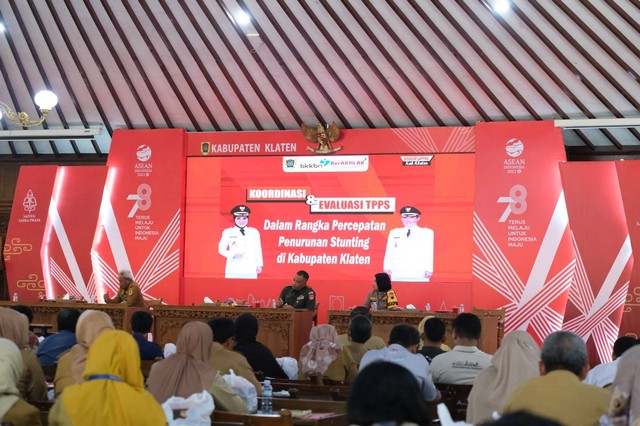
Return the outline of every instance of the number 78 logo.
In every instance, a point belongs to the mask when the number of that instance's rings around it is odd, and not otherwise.
[[[136,194],[130,194],[127,196],[127,200],[136,200],[131,210],[128,215],[129,219],[134,216],[138,209],[142,211],[148,210],[151,206],[152,202],[151,197],[152,189],[149,184],[143,183],[138,186]]]
[[[502,215],[499,220],[500,223],[505,222],[511,213],[518,215],[525,213],[527,209],[527,204],[526,200],[527,194],[527,189],[522,185],[518,184],[513,186],[512,186],[509,192],[509,196],[498,197],[497,203],[506,203],[507,205]]]

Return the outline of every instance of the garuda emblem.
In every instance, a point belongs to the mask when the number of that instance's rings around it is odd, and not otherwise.
[[[301,130],[306,139],[317,144],[317,148],[314,148],[307,146],[307,150],[317,154],[330,154],[338,151],[342,149],[342,147],[338,147],[334,148],[332,144],[334,142],[340,137],[340,131],[336,123],[334,121],[332,124],[325,127],[321,123],[317,123],[315,129],[308,126],[303,123],[301,126]]]

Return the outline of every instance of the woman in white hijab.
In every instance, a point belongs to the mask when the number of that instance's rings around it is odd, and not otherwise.
[[[5,423],[10,423],[15,426],[41,425],[39,410],[35,407],[20,399],[17,384],[22,374],[23,365],[22,360],[22,356],[17,346],[11,340],[4,338],[0,338],[0,422]]]
[[[525,380],[539,375],[540,347],[526,331],[515,330],[508,333],[504,338],[499,349],[492,358],[491,365],[483,370],[477,377],[468,397],[467,423],[478,424],[492,419],[492,412],[501,410],[507,398],[516,386]]]

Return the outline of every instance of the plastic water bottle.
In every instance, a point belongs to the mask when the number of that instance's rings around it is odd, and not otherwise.
[[[272,402],[272,397],[273,391],[272,386],[270,380],[265,379],[263,383],[262,401],[261,410],[263,414],[272,414],[273,409]]]
[[[372,303],[371,301],[371,310],[373,311],[377,311],[378,309],[378,305],[377,301],[373,301]]]
[[[460,304],[459,307],[459,313],[464,313],[464,304]]]
[[[427,303],[425,307],[426,311],[426,312],[430,312],[431,310],[431,308],[430,303]]]
[[[14,301],[12,302],[17,302],[18,300],[18,293],[16,292],[14,292],[12,300]]]

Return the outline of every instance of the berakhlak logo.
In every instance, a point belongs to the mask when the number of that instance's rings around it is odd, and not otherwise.
[[[140,145],[137,149],[136,155],[139,161],[144,162],[148,161],[150,159],[152,152],[150,147],[146,145]]]
[[[25,211],[29,213],[31,213],[36,210],[37,205],[37,201],[31,189],[29,189],[26,195],[23,200],[23,206]]]
[[[514,138],[507,141],[505,148],[506,153],[511,157],[518,157],[522,154],[524,149],[524,145],[522,141],[516,138]]]
[[[328,159],[322,159],[320,162],[320,163],[322,166],[326,166],[330,164],[330,160]]]

